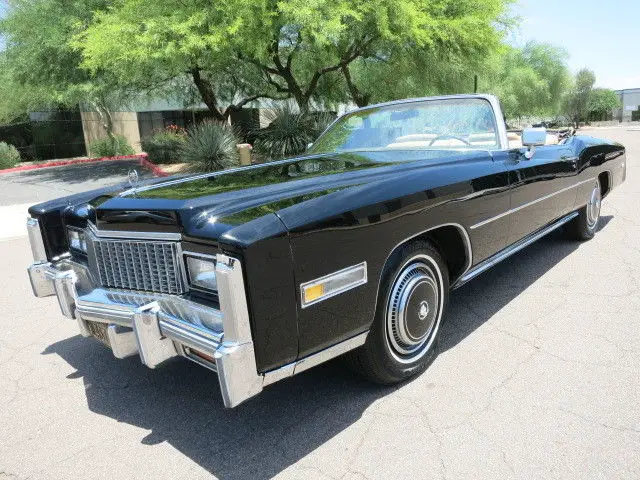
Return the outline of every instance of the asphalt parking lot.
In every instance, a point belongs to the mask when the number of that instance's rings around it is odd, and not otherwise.
[[[61,316],[55,298],[36,299],[32,296],[25,269],[32,259],[24,230],[13,228],[0,231],[0,262],[3,274],[0,284],[0,479],[127,478],[239,478],[362,479],[384,478],[517,479],[640,479],[640,131],[614,128],[583,132],[620,141],[628,147],[627,182],[604,200],[600,230],[593,241],[574,244],[553,233],[452,294],[450,310],[443,328],[439,357],[422,376],[395,388],[382,388],[368,384],[346,371],[339,359],[267,388],[261,395],[234,410],[223,409],[215,375],[186,361],[175,361],[161,369],[149,370],[135,357],[119,361],[102,345],[78,336],[76,324]],[[0,177],[0,213],[19,212],[23,221],[29,203],[126,177],[125,165],[106,178],[81,168],[73,174],[40,172],[61,178]]]

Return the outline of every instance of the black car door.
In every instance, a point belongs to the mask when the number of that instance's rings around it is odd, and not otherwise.
[[[567,213],[574,204],[576,192],[575,183],[575,177],[577,169],[577,161],[572,150],[562,144],[537,147],[531,159],[527,159],[524,154],[527,149],[521,149],[520,154],[512,155],[508,165],[511,193],[510,228],[510,244],[515,242]]]

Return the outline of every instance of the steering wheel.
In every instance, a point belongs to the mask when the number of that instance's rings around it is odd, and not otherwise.
[[[432,146],[435,142],[441,139],[454,139],[459,141],[467,145],[468,146],[472,146],[468,141],[461,137],[453,135],[445,134],[444,134],[436,136],[434,139],[432,139],[428,146]]]

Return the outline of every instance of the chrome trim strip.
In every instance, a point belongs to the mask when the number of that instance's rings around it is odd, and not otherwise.
[[[169,240],[178,241],[182,239],[182,235],[180,233],[166,232],[150,232],[128,231],[98,230],[94,224],[88,222],[88,227],[93,235],[100,238],[107,238],[145,240]]]
[[[205,339],[212,344],[218,345],[222,343],[223,337],[223,333],[213,331],[195,324],[190,323],[163,311],[160,311],[158,315],[161,325],[166,326],[169,330],[174,331],[179,328],[183,333],[185,337],[199,336]]]
[[[552,193],[544,196],[537,199],[514,208],[492,217],[470,226],[469,228],[473,230],[497,220],[506,216],[512,214],[535,204],[553,197],[554,196],[572,189],[577,187],[583,184],[591,182],[595,180],[594,178],[588,180],[582,181]]]
[[[106,323],[111,323],[127,327],[132,327],[133,319],[133,311],[119,311],[113,308],[95,307],[88,305],[84,305],[77,301],[76,306],[76,312],[82,319]]]
[[[220,336],[217,340],[202,329],[195,328],[178,319],[165,314],[159,314],[159,325],[161,333],[170,338],[177,341],[181,344],[189,347],[213,357],[220,344]]]
[[[29,240],[34,261],[37,262],[47,262],[47,256],[41,229],[39,219],[28,217],[26,226]]]
[[[367,272],[367,261],[355,265],[347,267],[337,271],[307,282],[300,284],[301,308],[305,308],[330,298],[367,283],[368,279]],[[323,283],[329,280],[336,279],[341,276],[358,270],[363,270],[363,276],[362,278],[347,284],[334,291],[329,293],[309,302],[304,302],[304,289],[310,285]]]
[[[263,385],[266,386],[304,371],[350,351],[361,346],[365,343],[369,330],[337,344],[279,368],[271,371],[264,374],[264,380]]]
[[[452,285],[451,290],[456,289],[503,260],[514,254],[529,245],[578,216],[579,212],[573,212],[533,234],[524,238],[485,260],[468,272]]]
[[[205,254],[191,251],[183,250],[183,256],[189,256],[193,257],[210,259],[214,261],[214,263],[217,259],[217,254]]]

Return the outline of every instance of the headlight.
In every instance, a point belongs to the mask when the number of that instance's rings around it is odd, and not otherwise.
[[[215,270],[216,265],[215,261],[199,257],[187,256],[186,261],[189,278],[190,283],[192,287],[212,291],[217,291],[216,271]]]
[[[67,232],[69,245],[70,249],[86,254],[87,250],[86,238],[84,232],[78,229],[68,227]]]

